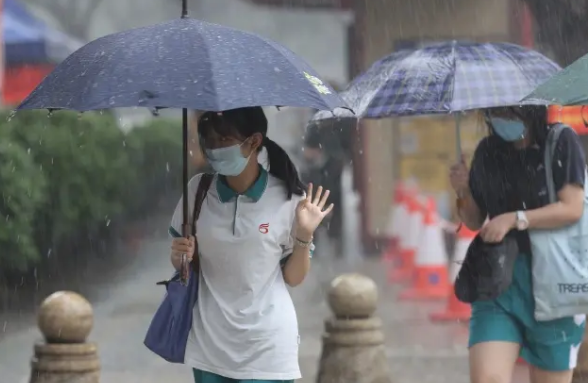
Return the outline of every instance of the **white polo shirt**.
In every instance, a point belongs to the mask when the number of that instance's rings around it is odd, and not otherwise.
[[[301,378],[298,362],[299,339],[297,318],[293,303],[283,278],[280,261],[291,253],[293,246],[295,209],[302,197],[296,195],[288,201],[284,184],[261,168],[260,177],[252,187],[242,195],[238,195],[227,185],[222,176],[215,176],[202,207],[197,226],[201,271],[197,303],[194,309],[194,317],[185,355],[185,365],[233,379],[292,380]],[[182,200],[179,201],[169,231],[181,232],[182,214]],[[197,175],[189,183],[189,211],[192,212],[195,196],[201,175]]]

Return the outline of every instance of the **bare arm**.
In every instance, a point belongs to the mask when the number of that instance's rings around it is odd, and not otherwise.
[[[527,218],[529,222],[529,228],[534,229],[550,229],[563,227],[577,222],[581,217],[583,213],[584,203],[584,190],[581,186],[573,184],[567,184],[558,193],[558,202],[547,205],[537,209],[526,211]]]
[[[283,269],[284,280],[289,286],[294,287],[302,283],[310,269],[310,247],[305,247],[295,244],[293,249],[293,253],[289,257]],[[310,242],[312,239],[312,235],[299,235],[298,239],[305,242]]]
[[[540,208],[525,212],[531,229],[550,229],[563,227],[577,222],[583,214],[584,202],[584,192],[586,160],[582,146],[577,135],[570,128],[562,131],[556,146],[552,165],[554,186],[557,191],[558,202],[549,204]]]
[[[462,197],[458,199],[458,215],[462,222],[471,230],[475,231],[479,230],[482,226],[486,218],[481,212],[474,199],[468,187],[460,193]]]

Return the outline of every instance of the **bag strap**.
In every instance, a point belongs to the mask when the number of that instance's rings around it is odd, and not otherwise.
[[[195,197],[194,207],[192,217],[192,227],[191,232],[195,239],[195,249],[194,251],[196,256],[193,257],[191,264],[192,268],[196,274],[199,270],[198,253],[198,242],[196,237],[197,227],[197,221],[199,217],[203,203],[214,178],[214,174],[204,173],[201,177]]]
[[[570,127],[561,123],[557,123],[552,125],[548,132],[544,152],[544,164],[546,176],[547,190],[550,203],[554,203],[557,202],[557,197],[553,174],[553,160],[557,144],[560,136],[563,131],[567,129],[574,130]]]
[[[192,223],[191,233],[196,238],[196,223],[200,214],[201,208],[215,175],[206,173],[201,176],[201,178],[195,196],[194,208],[192,216]],[[157,282],[156,285],[163,285],[167,288],[171,281],[179,279],[181,283],[185,283],[188,278],[188,264],[182,264],[179,272],[178,272],[169,280]],[[199,272],[199,266],[198,257],[193,257],[192,261],[190,265],[196,274]],[[198,254],[198,244],[196,239],[195,243],[195,254]]]

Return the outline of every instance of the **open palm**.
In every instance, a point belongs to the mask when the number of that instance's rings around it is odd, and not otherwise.
[[[313,194],[313,185],[309,183],[307,194],[305,199],[301,200],[296,209],[296,220],[298,231],[312,235],[327,214],[328,215],[333,209],[335,205],[331,204],[325,209],[325,207],[330,193],[329,189],[323,192],[323,187],[319,186],[314,197]]]

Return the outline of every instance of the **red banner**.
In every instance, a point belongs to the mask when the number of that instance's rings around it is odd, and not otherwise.
[[[548,108],[548,123],[563,123],[571,127],[580,135],[588,135],[588,106],[561,106],[553,105]]]
[[[5,105],[13,106],[17,105],[24,100],[45,77],[50,73],[53,68],[53,65],[45,64],[40,64],[38,65],[24,65],[6,68],[4,72],[2,92],[2,103]]]
[[[294,8],[301,8],[346,9],[353,9],[353,0],[248,0],[256,5],[267,6],[272,6]]]

